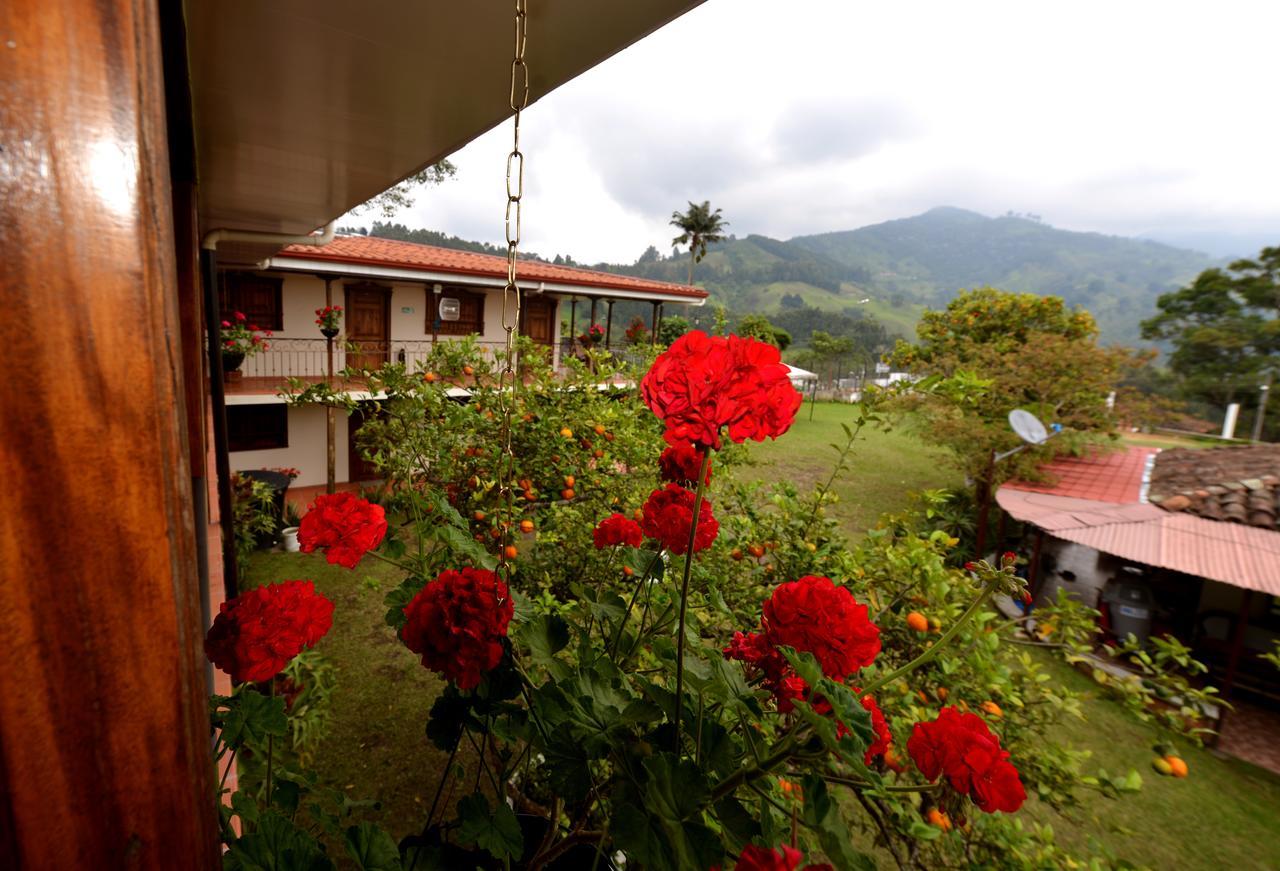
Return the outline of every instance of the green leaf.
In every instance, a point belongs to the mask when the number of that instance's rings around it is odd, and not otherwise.
[[[385,618],[386,624],[398,630],[403,627],[406,620],[404,610],[415,596],[427,583],[426,578],[410,575],[395,588],[388,592],[384,599],[384,604],[388,609]]]
[[[247,688],[227,700],[228,710],[217,718],[221,721],[224,742],[230,747],[238,748],[246,744],[255,747],[264,747],[268,736],[282,737],[287,733],[288,723],[285,713],[285,699],[266,696],[254,689]]]
[[[761,835],[761,827],[752,814],[742,803],[732,796],[728,796],[715,804],[715,812],[725,832],[731,839],[730,845],[734,852],[740,852],[745,845]]]
[[[548,665],[554,660],[554,654],[568,645],[570,638],[568,623],[558,615],[546,614],[520,626],[516,631],[517,640],[529,648],[532,659],[540,665]]]
[[[331,871],[334,865],[315,838],[275,810],[262,815],[253,831],[230,843],[223,862],[224,871]]]
[[[571,803],[585,798],[591,787],[590,757],[583,743],[569,730],[561,729],[551,733],[544,749],[547,777],[552,790],[563,799]]]
[[[460,822],[459,839],[462,843],[475,846],[488,852],[496,858],[502,860],[517,858],[523,853],[523,836],[515,814],[505,802],[499,801],[495,809],[491,810],[488,802],[483,794],[475,793],[460,800],[457,807]]]
[[[472,701],[470,697],[463,697],[451,683],[432,705],[426,727],[426,736],[438,748],[444,751],[450,751],[456,746],[471,715]]]
[[[805,823],[817,832],[822,849],[838,871],[874,871],[876,865],[872,858],[854,848],[849,839],[850,827],[841,820],[837,806],[828,793],[825,781],[819,775],[805,775],[803,782],[804,805],[803,814]]]
[[[629,859],[633,859],[649,871],[682,871],[707,868],[722,863],[723,849],[719,838],[710,828],[698,821],[671,822],[659,818],[633,803],[622,803],[615,810],[610,830],[615,842]]]
[[[678,760],[674,754],[660,753],[646,758],[642,764],[649,777],[644,787],[647,811],[669,821],[681,821],[697,812],[708,799],[710,790],[706,777],[691,760]]]
[[[942,836],[942,831],[937,827],[926,823],[918,819],[912,819],[908,828],[908,834],[917,840],[930,841]]]
[[[344,834],[343,843],[347,853],[354,860],[361,871],[401,871],[402,867],[397,844],[385,830],[370,822],[364,822],[347,828]]]

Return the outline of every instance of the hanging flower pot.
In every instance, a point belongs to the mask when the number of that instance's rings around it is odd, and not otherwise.
[[[239,350],[223,350],[222,354],[223,372],[224,380],[238,380],[241,374],[237,371],[242,364],[246,356],[244,352]]]
[[[333,339],[339,334],[339,328],[335,326],[336,327],[322,327],[320,331],[326,339]]]
[[[342,316],[342,306],[325,305],[327,306],[316,310],[316,324],[320,327],[320,331],[326,339],[332,339],[338,335]]]

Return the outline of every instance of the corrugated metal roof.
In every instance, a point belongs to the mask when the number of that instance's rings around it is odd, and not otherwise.
[[[1280,532],[1211,520],[1192,515],[1169,513],[1153,505],[1139,503],[1119,504],[1030,491],[1006,485],[997,490],[997,502],[1014,518],[1037,526],[1056,537],[1146,565],[1165,568],[1272,595],[1280,595]]]
[[[1014,481],[1004,484],[1005,488],[1044,493],[1112,503],[1142,502],[1143,485],[1149,478],[1150,458],[1159,451],[1153,448],[1130,447],[1123,450],[1111,452],[1097,452],[1081,457],[1064,456],[1040,467],[1049,479],[1043,482]]]

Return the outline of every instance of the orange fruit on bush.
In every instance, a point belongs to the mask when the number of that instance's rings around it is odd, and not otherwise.
[[[495,539],[498,539],[502,537],[502,530],[496,527],[492,527],[490,531],[490,536]]]
[[[906,770],[902,760],[891,746],[884,754],[884,761],[887,768],[897,773],[901,773]]]
[[[508,559],[515,559],[518,555],[518,549],[513,545],[507,545],[504,549],[504,556]]]
[[[1170,768],[1171,772],[1174,777],[1183,778],[1187,777],[1189,773],[1187,763],[1180,757],[1171,755],[1165,757],[1164,760]]]
[[[981,704],[981,709],[986,713],[993,717],[998,719],[1003,717],[1002,709],[993,701],[986,701]]]
[[[433,372],[429,371],[423,374],[423,380],[427,383],[434,383],[437,379],[437,375]]]
[[[565,475],[564,478],[564,483],[566,488],[570,488],[574,487],[576,483],[576,478],[572,475]]]
[[[952,830],[952,824],[947,814],[935,807],[930,809],[926,815],[926,821],[944,832]]]
[[[532,533],[534,530],[534,524],[532,520],[526,519],[520,522],[520,530],[524,533]]]
[[[562,498],[566,500],[572,500],[575,496],[575,491],[571,488],[564,488],[561,493]]]
[[[598,449],[593,452],[593,457],[599,459],[604,457],[604,452],[602,449]]]
[[[601,424],[596,424],[593,428],[595,433],[598,435],[604,435],[607,429]]]
[[[643,513],[642,509],[636,508],[633,513],[633,519],[638,522],[643,519]]]
[[[464,365],[463,370],[462,370],[464,374],[470,376],[474,374],[474,370],[472,366],[468,365]]]
[[[743,551],[739,548],[734,548],[731,553],[731,557],[735,560],[741,560],[743,557]]]
[[[923,633],[927,632],[929,628],[929,621],[924,615],[917,611],[911,611],[906,618],[907,627],[916,632]]]
[[[936,694],[939,701],[945,703],[949,695],[949,690],[945,687],[939,686],[936,691]]]
[[[484,512],[480,510],[476,510],[473,514],[473,518],[478,522],[484,520],[486,516]]]
[[[629,566],[623,566],[623,572],[625,576],[629,577],[634,574],[634,570]]]
[[[610,432],[606,432],[604,435],[605,441],[613,442],[615,438],[614,434]]]
[[[568,439],[573,438],[573,434],[572,430],[567,427],[565,427],[560,430],[560,434],[563,438]]]
[[[762,557],[765,551],[764,547],[758,544],[752,544],[748,546],[747,550],[753,557],[758,558]]]

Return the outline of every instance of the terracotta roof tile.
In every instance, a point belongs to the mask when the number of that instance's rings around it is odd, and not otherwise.
[[[1162,452],[1157,459],[1152,474],[1150,500],[1168,511],[1188,513],[1213,520],[1250,525],[1265,529],[1280,531],[1280,445],[1251,445],[1224,447],[1204,450],[1176,449]]]
[[[320,247],[294,245],[283,248],[276,256],[367,265],[376,265],[506,279],[507,262],[505,257],[374,237],[354,235],[336,237],[330,244]],[[521,279],[552,282],[580,286],[586,289],[611,289],[689,298],[693,301],[705,299],[709,293],[695,287],[529,260],[519,260],[518,274]]]

